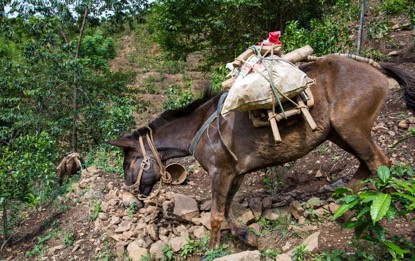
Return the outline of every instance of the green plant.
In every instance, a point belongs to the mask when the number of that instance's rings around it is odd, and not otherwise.
[[[62,242],[65,247],[72,246],[74,243],[74,234],[70,232],[66,232],[65,234],[64,232],[64,235],[62,239]]]
[[[374,21],[368,22],[368,26],[367,24],[368,30],[368,35],[369,39],[383,39],[387,37],[389,32],[390,32],[389,25],[389,21],[387,20],[382,20],[380,21]]]
[[[136,203],[134,202],[126,209],[128,217],[131,218],[132,218],[134,214],[138,211],[138,207]]]
[[[272,168],[268,168],[262,178],[266,188],[267,193],[271,195],[274,195],[279,192],[279,191],[283,184],[282,177],[282,171],[276,167],[270,167]]]
[[[174,260],[176,259],[174,255],[173,251],[170,245],[166,245],[168,246],[163,246],[162,249],[163,254],[164,254],[162,258],[162,261],[167,261]]]
[[[320,154],[327,154],[329,150],[329,147],[324,145],[321,145],[317,147],[316,151]]]
[[[270,248],[266,249],[267,250],[261,252],[261,256],[272,259],[273,260],[275,260],[276,256],[282,253],[280,249],[279,248],[273,249],[274,248]]]
[[[347,256],[342,249],[338,250],[333,250],[329,252],[324,252],[317,255],[313,260],[318,261],[340,261],[345,260],[348,258]]]
[[[291,257],[293,261],[305,261],[308,255],[309,255],[309,251],[306,249],[306,245],[302,244],[292,250],[292,252]]]
[[[399,140],[394,144],[390,147],[393,148],[394,148],[401,143],[406,140],[411,139],[415,139],[415,129],[410,129],[406,132],[409,133],[404,137]]]
[[[398,165],[390,169],[385,166],[380,166],[375,177],[366,180],[362,183],[370,183],[376,189],[366,188],[356,192],[348,188],[338,188],[333,195],[340,198],[337,202],[344,202],[335,213],[332,219],[336,219],[344,214],[347,210],[354,210],[356,220],[348,222],[344,227],[354,229],[356,238],[373,242],[387,249],[393,259],[402,258],[410,251],[403,248],[391,237],[386,229],[381,225],[380,221],[384,218],[389,220],[393,220],[397,214],[403,216],[411,212],[415,209],[415,179],[413,176],[413,167]]]
[[[164,103],[164,108],[169,110],[183,107],[190,103],[193,99],[193,95],[191,91],[190,86],[184,89],[178,86],[172,85],[169,88],[168,96],[168,100]]]
[[[291,215],[280,215],[280,217],[276,220],[268,220],[262,217],[259,219],[258,223],[261,227],[261,234],[264,235],[272,233],[276,231],[280,234],[280,237],[278,241],[282,241],[292,236],[296,236],[299,234],[298,233],[290,229],[290,226],[295,222],[291,219]]]
[[[153,256],[150,254],[145,254],[147,255],[143,255],[141,258],[141,261],[152,261],[153,260]],[[125,261],[127,261],[126,259]]]
[[[192,256],[193,255],[203,255],[208,249],[208,244],[210,239],[210,235],[205,235],[203,238],[199,239],[195,239],[193,240],[189,238],[186,238],[187,244],[182,247],[180,254],[180,256],[184,258],[185,259]]]
[[[225,250],[230,246],[227,244],[223,244],[221,245],[216,247],[212,249],[206,251],[205,256],[205,261],[211,261],[217,258],[219,258],[233,253],[233,250]]]
[[[374,10],[377,13],[381,12],[380,11],[384,12],[389,15],[391,15],[398,14],[402,12],[410,5],[410,1],[404,0],[382,0],[380,4],[381,5],[376,6]]]
[[[211,75],[211,82],[213,91],[221,91],[222,89],[222,82],[226,80],[226,76],[229,72],[230,71],[226,68],[222,66],[220,66],[213,71]]]
[[[32,250],[26,252],[26,256],[29,257],[34,257],[41,253],[45,248],[44,243],[52,238],[57,236],[62,233],[60,232],[62,231],[55,230],[51,230],[46,236],[42,237],[41,236],[37,237],[37,243],[33,248]]]
[[[94,221],[96,220],[98,216],[101,211],[101,203],[99,201],[95,201],[93,204],[93,211],[90,215],[89,217],[90,221]]]

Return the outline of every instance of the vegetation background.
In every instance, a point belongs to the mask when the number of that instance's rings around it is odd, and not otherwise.
[[[248,0],[159,0],[155,1],[135,0],[96,0],[62,1],[3,0],[0,5],[0,204],[3,210],[3,226],[0,233],[7,240],[16,225],[27,217],[29,212],[51,201],[68,190],[68,185],[59,186],[54,170],[63,156],[75,150],[81,153],[87,166],[91,164],[101,165],[109,171],[121,174],[120,152],[107,146],[104,141],[112,139],[144,122],[136,115],[144,112],[150,114],[148,101],[142,101],[142,95],[161,94],[168,96],[162,105],[166,110],[184,106],[199,95],[192,81],[185,71],[196,64],[198,68],[192,68],[210,76],[212,84],[217,91],[226,73],[223,65],[232,60],[249,46],[263,40],[269,31],[281,30],[285,53],[310,43],[317,55],[339,52],[356,52],[356,27],[360,13],[360,2],[352,0],[307,0],[299,1],[283,0],[278,2],[267,0],[252,1]],[[373,10],[378,19],[371,20],[366,26],[366,41],[390,41],[391,18],[402,17],[410,21],[406,26],[409,31],[415,24],[415,3],[410,0],[381,0]],[[141,58],[130,56],[131,63],[139,69],[111,67],[111,63],[122,54],[117,53],[126,35],[133,35],[138,39],[137,48]],[[182,73],[182,85],[172,83],[166,86],[160,85],[161,80],[158,76],[147,78],[143,89],[135,90],[131,88],[139,71],[154,70],[167,73]],[[375,49],[363,48],[363,55],[379,60],[387,60],[388,56]],[[197,63],[190,62],[188,57],[197,57]]]

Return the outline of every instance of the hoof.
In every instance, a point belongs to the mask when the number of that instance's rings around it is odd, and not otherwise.
[[[251,231],[246,228],[248,227],[244,227],[240,229],[235,233],[237,234],[236,237],[246,244],[253,247],[257,248],[258,246],[258,237]]]

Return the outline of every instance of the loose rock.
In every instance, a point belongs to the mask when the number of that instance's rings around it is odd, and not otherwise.
[[[297,219],[298,219],[303,215],[304,211],[303,207],[301,206],[299,201],[292,201],[292,203],[290,205],[290,210],[292,215]]]
[[[122,195],[122,200],[124,207],[128,208],[129,207],[133,204],[135,204],[139,210],[141,208],[144,206],[142,201],[138,200],[133,194],[127,191],[124,191]]]
[[[255,221],[255,217],[251,210],[246,208],[239,204],[234,204],[232,207],[232,211],[236,219],[237,220],[243,224],[245,224],[246,225]]]
[[[203,226],[201,226],[197,228],[193,231],[194,236],[197,238],[203,238],[206,234],[207,231],[205,227]]]
[[[128,254],[132,261],[140,261],[142,257],[143,256],[147,254],[148,254],[148,250],[145,248],[139,247],[137,243],[134,241],[129,244],[127,248]]]
[[[256,222],[261,217],[262,211],[262,202],[260,198],[253,198],[249,203],[249,207],[252,212],[252,214],[254,215]]]
[[[233,254],[219,258],[214,259],[214,261],[260,261],[260,252],[257,250],[253,251],[245,251]]]
[[[190,221],[195,217],[199,216],[199,212],[196,200],[191,197],[181,194],[175,194],[173,198],[174,202],[173,216],[174,215],[185,220]]]
[[[188,243],[187,242],[185,238],[186,237],[174,237],[170,240],[170,244],[173,252],[175,252],[175,253],[180,251],[182,246],[183,246]]]
[[[154,256],[156,260],[161,260],[163,258],[164,254],[162,250],[166,245],[163,241],[159,240],[151,245],[150,250],[150,254]]]

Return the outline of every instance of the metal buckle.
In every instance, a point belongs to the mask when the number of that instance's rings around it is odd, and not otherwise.
[[[143,170],[149,170],[150,168],[150,164],[151,166],[149,158],[145,157],[145,159],[144,157],[141,163],[140,166]]]

